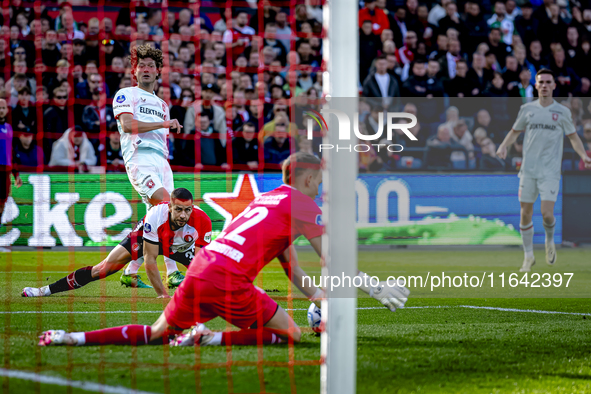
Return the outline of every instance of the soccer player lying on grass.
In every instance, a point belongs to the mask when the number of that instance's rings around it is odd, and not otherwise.
[[[193,205],[193,197],[189,190],[182,188],[176,188],[171,195],[171,202],[154,206],[130,234],[110,252],[106,259],[97,265],[81,268],[52,284],[39,288],[25,287],[22,292],[22,297],[42,297],[66,291],[77,289],[89,283],[106,277],[120,270],[129,262],[143,256],[146,263],[146,272],[159,298],[170,298],[165,287],[161,281],[156,259],[158,255],[168,256],[188,267],[199,248],[210,243],[212,226],[211,221],[205,212]]]
[[[256,198],[241,214],[237,216],[217,239],[202,249],[189,267],[185,279],[160,317],[152,326],[142,325],[130,325],[89,332],[67,333],[61,330],[44,332],[40,337],[39,346],[58,345],[100,345],[109,344],[132,345],[161,344],[172,335],[194,326],[189,333],[176,336],[170,343],[175,346],[210,345],[254,345],[258,343],[271,344],[289,340],[300,342],[301,331],[288,313],[263,291],[252,284],[264,266],[277,256],[291,281],[311,300],[318,303],[325,293],[309,283],[305,286],[302,279],[306,274],[298,265],[294,247],[289,245],[300,235],[304,235],[310,242],[316,252],[321,256],[321,236],[324,229],[320,223],[321,211],[313,199],[317,194],[321,181],[320,160],[312,155],[299,152],[290,156],[283,164],[283,179],[285,184]],[[363,289],[393,310],[404,306],[408,295],[407,288],[377,286],[376,289]],[[229,332],[212,332],[202,324],[219,316],[242,330]]]

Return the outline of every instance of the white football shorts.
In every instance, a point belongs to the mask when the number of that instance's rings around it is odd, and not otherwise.
[[[551,201],[556,202],[560,186],[560,178],[538,178],[520,177],[518,198],[520,202],[533,203],[535,202],[539,194],[542,201]]]
[[[130,182],[142,198],[145,203],[149,205],[149,200],[157,189],[164,188],[170,195],[174,189],[174,183],[172,170],[167,160],[159,152],[148,150],[137,150],[130,161],[126,165],[126,169]]]

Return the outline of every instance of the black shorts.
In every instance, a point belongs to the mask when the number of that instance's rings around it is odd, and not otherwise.
[[[132,260],[136,260],[141,257],[143,257],[143,250],[144,242],[154,243],[143,238],[143,225],[141,221],[134,229],[120,244],[123,247],[131,254]],[[195,244],[193,244],[191,248],[183,252],[172,253],[167,256],[173,260],[187,267],[188,267],[195,255]],[[161,243],[159,243],[159,255],[165,256],[163,248]]]
[[[0,168],[0,203],[5,203],[7,200],[10,194],[11,186],[11,176],[10,178],[11,171],[9,170],[4,169]]]

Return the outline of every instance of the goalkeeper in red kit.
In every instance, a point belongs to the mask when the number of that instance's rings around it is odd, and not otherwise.
[[[324,291],[309,283],[305,286],[302,278],[307,275],[298,264],[295,249],[291,243],[302,234],[307,238],[316,252],[321,256],[321,239],[324,229],[321,223],[321,210],[313,200],[317,194],[322,178],[319,159],[312,155],[298,152],[286,159],[283,165],[283,185],[271,191],[258,196],[251,203],[217,238],[199,252],[189,267],[185,279],[160,317],[153,325],[130,325],[89,332],[67,333],[61,330],[46,331],[41,335],[39,345],[85,345],[124,344],[131,345],[160,344],[170,336],[192,327],[190,333],[178,335],[171,341],[171,345],[181,346],[194,345],[247,345],[279,343],[286,340],[301,341],[301,331],[289,314],[262,290],[253,285],[253,281],[266,264],[278,258],[290,280],[314,303],[324,298]],[[408,295],[407,288],[395,286],[388,289],[378,288],[361,288],[393,311],[404,306]],[[229,332],[212,332],[202,324],[219,316],[242,330]]]

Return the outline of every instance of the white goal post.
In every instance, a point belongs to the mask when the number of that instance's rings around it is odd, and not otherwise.
[[[355,183],[357,176],[357,153],[331,149],[323,152],[326,167],[323,171],[323,221],[326,226],[326,233],[323,237],[323,257],[326,264],[322,271],[322,275],[347,275],[352,278],[357,274],[357,254],[356,207]],[[322,315],[326,322],[326,328],[321,337],[321,394],[348,394],[356,392],[357,302],[357,290],[353,287],[347,288],[343,287],[328,293],[328,299],[322,303]],[[326,37],[323,41],[323,54],[327,70],[323,76],[323,87],[324,93],[336,99],[348,98],[345,105],[351,120],[357,111],[358,81],[358,2],[354,0],[330,0],[325,4],[323,20]],[[326,118],[329,130],[322,143],[338,145],[338,131],[336,119],[331,116]]]

